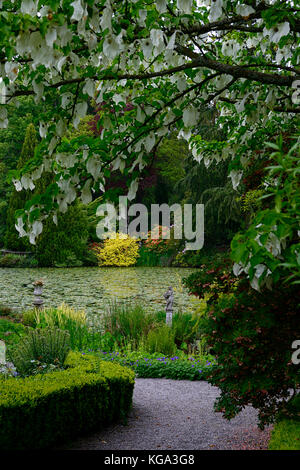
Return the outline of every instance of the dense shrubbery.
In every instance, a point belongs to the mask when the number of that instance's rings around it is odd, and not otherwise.
[[[26,268],[26,267],[30,268],[37,267],[38,262],[35,258],[29,255],[20,255],[14,254],[10,253],[12,254],[8,254],[1,256],[0,257],[0,267],[22,267]]]
[[[87,226],[87,219],[85,210],[79,203],[75,203],[69,207],[67,212],[63,214],[59,213],[57,217],[57,226],[50,217],[45,223],[43,230],[37,239],[35,251],[35,255],[40,267],[47,267],[82,266],[87,250],[87,239],[88,235]]]
[[[212,259],[202,264],[200,270],[192,274],[188,278],[184,278],[183,282],[192,294],[202,299],[207,298],[207,302],[210,303],[216,300],[221,293],[227,293],[232,291],[237,283],[237,279],[232,273],[231,266],[232,268],[232,263],[227,253],[223,253],[217,255]]]
[[[56,328],[48,328],[43,329],[30,330],[25,338],[23,338],[15,349],[10,354],[12,360],[19,373],[23,376],[32,374],[33,370],[42,365],[51,366],[62,368],[70,348],[70,336],[67,331]]]
[[[108,238],[104,240],[103,247],[96,246],[95,250],[98,260],[100,266],[131,266],[135,264],[138,257],[138,251],[139,247],[138,240],[135,239],[126,234],[120,233],[114,233],[112,238]]]
[[[46,448],[58,441],[62,441],[90,431],[97,430],[104,424],[110,423],[120,418],[125,419],[131,406],[134,383],[134,373],[130,370],[117,364],[109,364],[94,357],[71,353],[65,364],[67,370],[59,371],[23,378],[9,378],[5,380],[0,377],[1,385],[0,408],[0,450],[38,449]]]
[[[202,327],[206,333],[206,339],[208,344],[213,350],[219,366],[214,369],[208,381],[221,389],[221,395],[217,402],[216,409],[223,412],[225,418],[232,418],[248,404],[258,409],[261,427],[273,421],[280,410],[284,408],[290,396],[290,389],[296,390],[300,384],[300,375],[299,366],[292,363],[292,342],[300,337],[300,328],[298,311],[300,298],[299,291],[295,286],[277,285],[272,291],[265,289],[260,292],[253,291],[246,280],[241,282],[234,294],[221,295],[215,303],[209,306],[208,315],[202,320]]]

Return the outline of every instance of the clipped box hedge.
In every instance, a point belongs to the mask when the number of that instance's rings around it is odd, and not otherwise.
[[[67,369],[23,378],[0,379],[0,450],[42,449],[49,447],[55,443],[62,442],[82,434],[100,429],[102,425],[111,423],[119,419],[125,419],[131,407],[134,384],[134,372],[126,367],[102,361],[93,356],[70,352],[66,361]]]

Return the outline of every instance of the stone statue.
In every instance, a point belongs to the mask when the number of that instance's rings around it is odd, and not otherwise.
[[[173,306],[174,298],[173,289],[170,285],[167,291],[164,295],[164,297],[166,300],[166,323],[169,325],[173,324],[172,323]]]
[[[5,341],[0,340],[0,364],[5,364],[6,362],[6,346],[4,342]]]

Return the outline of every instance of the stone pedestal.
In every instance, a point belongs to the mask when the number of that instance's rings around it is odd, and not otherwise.
[[[34,284],[34,295],[35,297],[33,301],[33,306],[38,309],[41,309],[43,305],[43,299],[41,298],[42,292],[42,287],[43,285],[41,281],[36,281]]]

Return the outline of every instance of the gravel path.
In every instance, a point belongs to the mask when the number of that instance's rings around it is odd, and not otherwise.
[[[119,424],[112,425],[91,436],[81,438],[67,445],[61,446],[55,450],[178,450],[190,450],[267,449],[270,430],[260,431],[257,427],[256,411],[249,407],[231,421],[224,420],[220,413],[213,412],[213,404],[219,393],[218,388],[214,387],[203,381],[179,381],[167,379],[136,379],[133,400],[133,406],[126,426]]]

